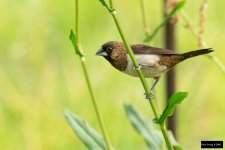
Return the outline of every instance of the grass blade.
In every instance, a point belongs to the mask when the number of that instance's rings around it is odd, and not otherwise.
[[[178,3],[177,4],[169,14],[165,16],[165,17],[161,22],[155,29],[152,33],[145,38],[144,42],[150,42],[155,36],[162,27],[169,21],[170,21],[170,20],[180,9],[184,7],[185,1],[181,1]]]
[[[87,147],[88,149],[93,150],[107,150],[105,142],[102,136],[95,131],[85,120],[75,115],[68,110],[65,110],[64,113],[67,120],[75,133],[79,138]]]

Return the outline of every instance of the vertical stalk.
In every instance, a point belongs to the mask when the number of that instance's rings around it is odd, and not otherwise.
[[[75,20],[75,33],[77,37],[77,43],[79,44],[80,43],[79,36],[79,0],[75,0],[75,17],[76,15]]]
[[[85,59],[86,58],[82,57],[80,58],[81,62],[85,77],[88,87],[89,92],[93,103],[96,114],[100,127],[102,133],[106,143],[108,150],[112,150],[112,147],[108,137],[108,135],[106,131],[105,127],[103,123],[101,115],[99,111],[98,105],[94,95],[94,93],[92,89],[91,83],[89,77],[85,64]]]
[[[115,13],[112,12],[111,14],[116,25],[123,42],[126,48],[128,53],[131,58],[133,64],[136,69],[137,67],[138,69],[139,65],[136,60],[134,54],[131,49],[127,41],[126,40],[122,31],[119,23],[116,17]],[[149,88],[142,72],[139,68],[137,71],[143,86],[147,96],[150,97],[151,97],[151,95],[149,91]],[[152,108],[154,114],[157,120],[159,117],[159,115],[157,107],[155,102],[154,99],[149,99],[149,102]]]
[[[175,25],[169,21],[166,23],[165,30],[165,47],[168,49],[175,50],[176,44],[175,27]],[[174,68],[167,72],[166,79],[166,90],[167,100],[169,100],[169,99],[175,91],[176,89],[176,77],[175,70]],[[176,138],[176,109],[173,115],[174,116],[169,117],[168,120],[168,127],[173,133]],[[170,0],[166,0],[164,3],[164,10],[168,9],[167,8],[167,5],[171,5],[169,4],[168,4]],[[164,11],[164,15],[166,16],[166,14]]]
[[[161,124],[163,125],[160,125],[161,131],[163,135],[164,139],[166,143],[169,143],[171,142],[169,138],[168,132],[167,132],[165,124]],[[169,145],[167,144],[168,150],[173,150],[173,146],[171,145]]]
[[[109,10],[110,14],[111,14],[113,19],[115,23],[122,40],[129,55],[135,68],[139,68],[139,64],[137,62],[133,52],[126,39],[122,31],[121,27],[117,18],[115,14],[116,14],[114,7],[113,9],[113,4],[112,0],[109,0],[110,4],[110,8],[113,10]],[[161,132],[162,132],[164,139],[169,150],[173,150],[173,147],[171,141],[169,137],[165,126],[161,124],[159,124]],[[137,69],[138,74],[145,91],[146,95],[149,97],[151,97],[151,95],[145,78],[144,77],[143,73],[142,73],[141,69]],[[155,102],[154,99],[150,98],[148,100],[150,105],[152,109],[156,119],[158,119],[160,116],[158,112],[158,110]]]
[[[181,11],[181,16],[184,21],[191,32],[192,32],[193,36],[195,36],[195,37],[198,41],[198,34],[196,30],[194,28],[191,22],[192,22],[185,11],[183,11],[185,10]],[[225,73],[225,66],[217,56],[210,54],[208,55],[204,55],[207,57],[216,64],[219,69],[223,72],[224,75]],[[205,47],[209,47],[205,40],[203,38],[202,40],[202,46]]]
[[[98,106],[97,102],[95,98],[93,90],[91,84],[90,80],[86,67],[85,62],[85,58],[84,56],[80,56],[80,59],[82,67],[86,81],[91,98],[97,118],[102,133],[107,146],[107,148],[108,150],[112,150],[112,147],[107,133],[103,122],[102,119]],[[78,1],[80,0],[75,0],[75,31],[77,40],[77,44],[80,50],[81,50],[81,48],[79,36],[79,5]]]
[[[146,36],[149,36],[148,27],[148,25],[146,15],[145,9],[144,0],[140,0],[140,4],[141,8],[142,18],[144,30]]]

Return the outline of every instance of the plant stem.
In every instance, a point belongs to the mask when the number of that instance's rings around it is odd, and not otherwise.
[[[112,10],[114,6],[113,5],[113,1],[111,0],[109,0],[110,6],[110,7]]]
[[[98,106],[97,102],[95,98],[93,90],[91,84],[90,80],[86,67],[85,62],[85,58],[84,56],[80,56],[80,59],[82,67],[86,81],[91,98],[92,102],[94,106],[94,110],[95,110],[98,122],[100,126],[101,131],[105,140],[107,147],[108,150],[112,150],[112,147],[107,133],[103,122],[102,119]],[[81,48],[78,31],[79,31],[79,9],[78,0],[75,0],[75,9],[76,7],[75,14],[76,18],[75,19],[75,29],[77,41],[77,44],[80,50],[81,50]]]
[[[168,148],[168,150],[173,150],[173,147],[171,143],[170,145],[171,142],[169,138],[168,132],[167,132],[166,128],[165,123],[161,125],[160,124],[160,128],[166,143]]]
[[[129,45],[122,31],[121,27],[117,18],[115,14],[116,14],[115,9],[111,6],[113,6],[112,0],[108,0],[110,1],[110,6],[113,11],[109,11],[112,16],[117,28],[120,35],[128,53],[130,57],[135,68],[138,68],[139,66],[139,65],[130,46]],[[141,69],[137,69],[138,74],[144,88],[146,96],[151,97],[151,95],[145,78],[144,77],[143,73],[142,73]],[[160,126],[161,131],[164,137],[166,143],[169,150],[173,150],[172,144],[169,138],[167,131],[164,126],[159,124]],[[151,107],[153,111],[155,117],[157,120],[160,116],[158,112],[158,110],[155,102],[154,99],[150,98],[148,100]]]
[[[77,39],[77,43],[79,44],[80,43],[79,36],[79,0],[75,0],[75,17],[76,15],[75,20],[75,31]]]
[[[112,148],[109,138],[102,120],[101,114],[100,114],[97,102],[95,98],[94,93],[92,89],[91,83],[89,77],[86,67],[85,63],[85,59],[86,58],[82,57],[80,58],[81,62],[85,77],[88,87],[89,92],[93,103],[96,114],[100,127],[101,130],[107,146],[108,150],[112,150]]]
[[[197,40],[199,37],[197,31],[194,29],[189,18],[184,10],[181,11],[181,16],[186,23],[188,28],[189,28],[192,33],[196,38]],[[208,58],[215,63],[220,70],[225,74],[225,66],[217,56],[210,54],[208,55],[204,55]],[[201,42],[203,47],[209,47],[207,43],[206,43],[204,39],[203,38]]]
[[[134,54],[131,49],[125,38],[123,33],[122,32],[120,25],[116,17],[115,13],[112,12],[111,14],[113,18],[113,20],[114,20],[120,35],[125,46],[130,57],[135,68],[138,68],[139,66],[139,65],[136,60]],[[140,69],[137,69],[137,71],[143,86],[147,96],[150,97],[151,95],[149,91],[149,88],[142,72]],[[159,114],[154,100],[149,99],[150,104],[152,108],[154,114],[157,119],[159,116]]]
[[[225,66],[221,61],[219,58],[214,55],[207,55],[207,57],[215,63],[221,70],[225,75]]]
[[[149,35],[148,30],[148,26],[146,16],[145,9],[144,0],[140,0],[141,11],[143,23],[144,31],[146,36],[148,36]]]

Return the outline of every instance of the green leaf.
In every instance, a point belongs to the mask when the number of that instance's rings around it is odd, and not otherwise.
[[[106,7],[109,12],[113,11],[115,9],[110,8],[109,4],[108,6],[107,3],[106,4],[105,0],[99,0],[102,5]]]
[[[165,146],[165,142],[162,133],[157,129],[153,127],[141,113],[140,111],[139,111],[133,106],[129,104],[126,104],[124,105],[127,116],[135,130],[143,137],[149,149],[154,150],[161,150],[163,146],[163,143]],[[181,146],[178,144],[173,135],[171,131],[168,131],[169,136],[173,145],[175,149],[176,150],[183,150]]]
[[[107,150],[107,148],[104,140],[102,136],[95,131],[85,120],[71,113],[69,110],[65,110],[64,113],[65,116],[70,125],[75,133],[79,138],[87,147],[90,150]]]
[[[150,42],[155,36],[162,27],[169,21],[170,21],[170,20],[180,9],[184,7],[185,1],[181,1],[178,3],[177,4],[169,14],[165,16],[163,20],[161,22],[150,35],[148,35],[144,41],[145,42]]]
[[[153,128],[153,127],[149,125],[147,121],[139,111],[131,105],[127,104],[124,105],[126,113],[135,130],[141,135],[144,137],[146,143],[150,149],[157,150],[161,150],[162,139],[161,133]]]
[[[76,54],[80,56],[81,57],[83,57],[84,56],[81,51],[77,43],[77,39],[73,31],[71,29],[70,35],[70,39],[74,47]]]
[[[179,104],[187,97],[188,93],[186,92],[180,92],[173,94],[169,100],[167,107],[165,108],[162,114],[158,120],[156,121],[161,124],[165,122],[165,121],[168,116],[172,116],[172,115],[174,111],[176,103],[177,104]]]
[[[106,7],[108,7],[107,3],[103,0],[99,0],[102,5]]]

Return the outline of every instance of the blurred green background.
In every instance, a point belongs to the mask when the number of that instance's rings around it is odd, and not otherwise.
[[[64,118],[63,112],[64,108],[68,108],[75,113],[88,120],[91,125],[100,131],[84,78],[79,59],[75,54],[69,39],[69,30],[74,27],[74,1],[26,0],[13,1],[1,0],[0,5],[0,89],[0,149],[9,150],[47,150],[51,149],[58,150],[71,149],[82,150],[86,148],[74,134]],[[150,122],[154,117],[148,103],[143,96],[144,90],[138,78],[134,78],[121,73],[113,68],[102,58],[94,56],[97,49],[105,42],[111,40],[120,40],[119,36],[111,17],[97,0],[80,0],[80,33],[82,46],[86,54],[87,66],[105,124],[114,147],[121,150],[128,150],[147,149],[143,139],[134,131],[125,114],[123,107],[124,102],[129,102],[141,109]],[[187,149],[200,149],[200,140],[225,140],[225,75],[206,57],[202,56],[185,61],[177,66],[177,91],[186,91],[190,93],[187,99],[178,109],[178,141]],[[225,64],[225,30],[224,1],[217,1],[209,0],[208,19],[204,36],[209,45],[216,50],[214,54]],[[115,0],[118,16],[125,33],[130,43],[141,43],[144,37],[139,0],[125,0],[121,1]],[[184,28],[181,23],[177,23],[177,51],[182,52],[198,49],[196,39],[189,30]],[[147,15],[151,31],[159,24],[163,13],[163,6],[162,1],[146,1]],[[189,15],[194,26],[198,27],[199,19],[199,11],[202,1],[188,0],[184,8]],[[164,75],[156,88],[156,93],[160,110],[164,109],[165,93]],[[152,46],[163,47],[163,29],[154,39]],[[154,81],[149,79],[149,85]]]

